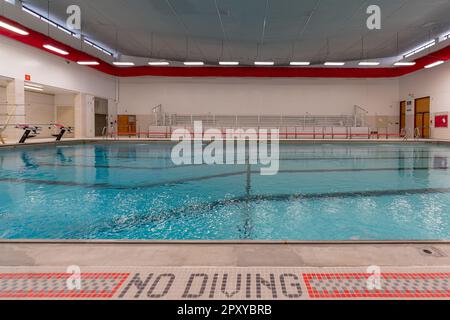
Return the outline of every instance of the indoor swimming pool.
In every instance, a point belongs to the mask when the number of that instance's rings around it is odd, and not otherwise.
[[[347,144],[280,144],[280,170],[276,176],[262,176],[257,165],[174,165],[170,157],[173,144],[166,143],[144,143],[106,142],[70,145],[52,145],[0,150],[0,239],[34,239],[165,240],[291,240],[314,241],[355,240],[450,240],[450,172],[448,167],[450,147],[436,144],[355,143]]]

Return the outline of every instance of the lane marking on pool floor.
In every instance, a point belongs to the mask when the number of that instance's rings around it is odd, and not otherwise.
[[[65,268],[46,267],[26,268],[0,267],[0,299],[73,299],[156,300],[160,299],[179,300],[273,300],[356,299],[450,299],[450,267],[410,268],[380,268],[381,273],[369,271],[365,268],[315,268],[243,267],[150,267],[146,268],[122,267],[81,267],[81,274],[67,273]]]

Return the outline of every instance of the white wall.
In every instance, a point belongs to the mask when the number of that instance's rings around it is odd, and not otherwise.
[[[55,122],[55,96],[53,95],[30,92],[26,91],[25,94],[25,105],[26,123],[35,124],[40,124],[42,129],[42,130],[38,137],[41,138],[47,138],[52,136],[53,131],[53,127],[49,126],[49,124]]]
[[[0,86],[0,104],[6,102],[6,88]],[[5,106],[0,106],[0,108],[3,107]]]
[[[144,78],[120,78],[120,86],[119,113],[138,114],[149,114],[152,108],[159,104],[163,104],[164,112],[171,113],[188,114],[192,113],[203,114],[207,113],[218,114],[247,114],[251,115],[268,114],[302,115],[307,112],[318,115],[329,115],[352,114],[354,105],[358,105],[368,110],[371,115],[398,115],[398,79],[392,79],[246,79],[203,79],[159,78],[148,77]]]
[[[450,64],[448,61],[446,64],[430,69],[424,70],[402,77],[399,82],[400,86],[400,101],[408,99],[408,95],[413,95],[414,98],[431,97],[431,106],[432,120],[434,120],[433,114],[440,113],[450,112]],[[432,138],[441,139],[450,139],[450,128],[432,128]]]
[[[56,123],[61,124],[67,127],[75,128],[75,100],[76,94],[55,94],[55,119]],[[75,136],[75,132],[67,132],[64,137],[72,138]]]
[[[73,91],[81,92],[108,99],[114,99],[115,95],[115,78],[94,70],[87,67],[80,66],[72,62],[69,64],[63,59],[33,47],[22,44],[14,40],[4,37],[0,37],[0,76],[24,80],[25,74],[31,75],[33,82]]]

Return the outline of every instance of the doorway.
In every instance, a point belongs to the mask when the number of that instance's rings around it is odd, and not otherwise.
[[[136,116],[134,115],[118,115],[118,135],[136,135]]]
[[[420,98],[415,100],[415,132],[420,134],[420,138],[426,139],[430,138],[430,131],[431,133],[430,126],[430,97]]]
[[[108,100],[99,98],[95,98],[94,102],[95,104],[95,137],[99,137],[105,134],[108,126]]]

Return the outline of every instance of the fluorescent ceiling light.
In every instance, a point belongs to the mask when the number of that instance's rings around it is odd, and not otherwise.
[[[437,61],[433,63],[426,66],[425,67],[425,68],[429,69],[427,68],[432,68],[439,65],[443,64],[445,61],[439,60],[441,61]]]
[[[119,66],[133,66],[136,65],[132,62],[113,62],[114,65]]]
[[[99,62],[95,61],[78,61],[77,64],[81,65],[90,66],[99,65]]]
[[[74,34],[70,31],[60,26],[57,27],[57,28],[67,34],[72,35]]]
[[[260,66],[273,66],[274,64],[274,62],[266,61],[258,61],[254,62],[255,65]]]
[[[43,86],[37,84],[29,83],[27,82],[25,85],[25,86],[37,88],[43,88]]]
[[[344,66],[345,64],[345,62],[325,62],[324,65],[327,66]]]
[[[428,42],[415,49],[410,51],[403,56],[406,58],[407,58],[415,54],[425,50],[435,45],[436,44],[436,40],[432,40]]]
[[[439,38],[439,41],[442,42],[446,40],[450,39],[450,33],[443,35]]]
[[[370,62],[359,62],[359,65],[362,66],[376,66],[380,65],[380,62],[372,62],[368,61]]]
[[[40,19],[45,22],[52,26],[57,27],[57,24],[48,19],[41,16]]]
[[[147,63],[150,65],[153,66],[165,66],[169,65],[169,62],[165,61],[152,61]]]
[[[63,55],[67,55],[70,53],[66,51],[58,48],[54,46],[49,44],[45,44],[43,47],[49,50],[57,53]]]
[[[22,10],[35,17],[40,18],[40,16],[38,14],[31,10],[23,6],[22,9]]]
[[[26,89],[38,91],[45,91],[41,88],[35,87],[26,85],[23,87]]]
[[[203,66],[204,64],[204,62],[184,62],[184,65],[189,66]]]
[[[310,62],[290,62],[290,65],[293,66],[309,66],[310,64]]]
[[[11,25],[6,23],[2,21],[0,21],[0,27],[4,28],[11,31],[21,35],[28,35],[30,34],[26,31]]]
[[[393,64],[395,65],[393,66],[413,66],[417,63],[415,62],[397,62]]]
[[[227,61],[220,61],[219,64],[225,66],[234,66],[239,65],[239,62]]]

